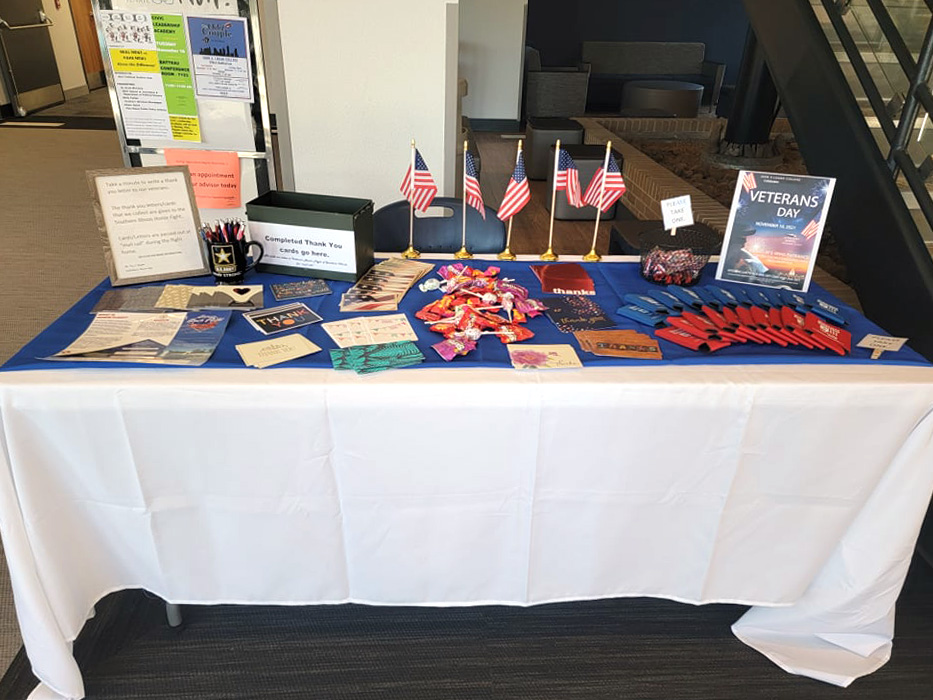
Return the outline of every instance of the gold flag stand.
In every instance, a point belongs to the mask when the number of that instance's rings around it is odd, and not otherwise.
[[[601,256],[595,250],[597,239],[600,220],[605,192],[606,178],[611,150],[611,140],[606,143],[606,150],[602,174],[602,178],[599,197],[596,208],[597,210],[593,237],[590,252],[583,256],[582,260],[585,262],[597,262],[601,260]]]
[[[415,140],[411,139],[411,146],[410,183],[409,193],[410,211],[410,227],[409,244],[406,250],[401,253],[403,258],[412,259],[420,258],[420,252],[413,248],[413,236],[414,206],[413,201],[415,185],[415,157],[416,149]]]
[[[463,185],[462,202],[462,236],[461,249],[454,254],[454,258],[459,260],[472,259],[473,255],[466,249],[466,212],[467,206],[466,199],[467,195],[466,186],[466,167],[467,159],[468,141],[463,141],[463,168],[462,181]]]
[[[497,259],[504,261],[512,261],[516,259],[516,256],[510,251],[510,245],[512,230],[513,215],[509,219],[506,244],[502,252],[497,255]],[[522,152],[523,140],[519,139],[517,147],[516,158],[516,165],[517,165]]]
[[[549,234],[547,250],[538,257],[543,261],[551,262],[559,260],[559,256],[553,252],[553,229],[554,225],[557,183],[557,177],[561,142],[558,138],[555,145],[555,156],[552,187],[552,198],[550,212]]]
[[[504,261],[513,261],[516,259],[516,255],[511,252],[510,247],[510,243],[512,228],[512,221],[513,216],[509,220],[506,245],[502,252],[497,255],[497,259]]]

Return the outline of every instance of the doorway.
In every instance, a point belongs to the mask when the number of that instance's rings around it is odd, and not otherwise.
[[[87,85],[90,91],[105,85],[103,64],[96,25],[90,0],[70,0],[70,7],[80,54],[86,78]]]
[[[47,106],[60,103],[65,100],[49,30],[53,23],[43,10],[41,0],[0,0],[0,76],[15,113],[22,116]]]

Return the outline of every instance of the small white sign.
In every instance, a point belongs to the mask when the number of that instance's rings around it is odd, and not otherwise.
[[[896,352],[900,350],[909,338],[900,337],[884,336],[873,334],[867,334],[857,345],[857,347],[872,349],[871,359],[877,359],[881,357],[882,352],[887,351]]]
[[[355,240],[353,231],[319,228],[255,221],[248,221],[249,239],[259,242],[264,248],[263,264],[347,273],[356,273],[356,253]]]
[[[685,226],[689,226],[694,224],[690,194],[663,200],[660,202],[663,218],[663,227],[668,230]]]

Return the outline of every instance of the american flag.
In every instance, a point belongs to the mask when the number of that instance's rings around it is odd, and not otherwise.
[[[819,227],[819,223],[817,219],[814,219],[809,222],[800,233],[807,239],[810,239],[818,233]]]
[[[583,197],[583,202],[591,206],[598,207],[605,213],[626,191],[626,186],[616,160],[610,154],[605,174],[602,166],[596,171]],[[602,190],[602,201],[600,206],[600,194]],[[605,187],[603,191],[603,183],[605,178]]]
[[[464,191],[466,202],[480,213],[485,221],[485,208],[473,157],[469,151],[464,151]]]
[[[500,220],[505,221],[509,219],[521,210],[530,200],[530,190],[528,180],[526,175],[523,154],[519,153],[514,171],[508,185],[497,215]]]
[[[746,193],[750,192],[757,187],[757,184],[753,172],[745,172],[742,177],[742,186]]]
[[[412,169],[409,165],[400,188],[401,193],[418,211],[426,211],[437,193],[437,187],[419,151],[416,148],[414,163],[414,181],[412,185]]]
[[[568,203],[572,206],[579,208],[583,206],[581,187],[577,167],[571,156],[563,149],[560,150],[556,175],[556,190],[565,190]]]

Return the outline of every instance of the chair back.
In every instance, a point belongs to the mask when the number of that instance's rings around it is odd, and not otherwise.
[[[413,239],[414,248],[423,253],[452,253],[461,249],[463,203],[460,199],[436,196],[426,215],[416,211],[414,220]],[[374,249],[378,252],[402,252],[408,247],[410,206],[406,199],[383,206],[374,213],[373,226]],[[472,206],[467,206],[467,249],[474,253],[500,253],[505,246],[506,234],[505,226],[496,216],[496,211],[487,206],[485,221]]]
[[[701,74],[705,53],[705,44],[693,42],[624,42],[584,41],[582,45],[582,61],[591,64],[593,74],[658,75]]]

